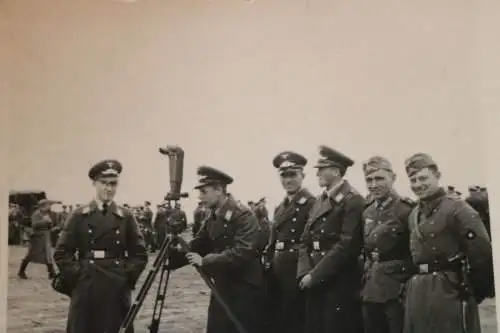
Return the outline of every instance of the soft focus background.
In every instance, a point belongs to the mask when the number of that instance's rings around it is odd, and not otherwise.
[[[8,150],[10,189],[44,189],[50,197],[69,203],[86,203],[94,194],[86,173],[93,162],[113,156],[124,163],[124,171],[117,201],[138,204],[147,199],[157,204],[166,192],[168,184],[168,160],[157,152],[159,146],[175,142],[186,150],[184,188],[193,195],[183,203],[190,217],[198,194],[191,190],[196,181],[195,170],[201,164],[209,164],[225,170],[237,179],[230,191],[244,202],[266,196],[271,210],[283,196],[276,172],[270,163],[274,155],[285,148],[304,153],[310,160],[306,185],[316,193],[318,189],[312,165],[317,158],[317,145],[324,144],[337,148],[357,161],[347,177],[364,194],[361,161],[376,153],[392,159],[399,174],[398,189],[402,194],[411,195],[403,168],[404,159],[416,152],[423,151],[432,154],[443,170],[445,184],[455,184],[464,192],[469,184],[485,184],[482,119],[478,98],[477,5],[469,1],[422,1],[410,3],[395,1],[362,2],[321,0],[246,1],[156,0],[130,2],[116,1],[37,1],[15,0],[6,3],[12,26],[8,47],[15,59],[7,74],[13,79],[13,110],[9,124],[13,139]]]

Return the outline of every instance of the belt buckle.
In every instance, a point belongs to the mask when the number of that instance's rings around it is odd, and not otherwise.
[[[377,251],[373,251],[371,254],[372,260],[378,262],[380,260],[380,256],[378,252]]]
[[[278,242],[280,241],[276,242],[276,249],[279,250],[283,250],[284,248],[284,242]]]
[[[313,249],[317,251],[321,250],[320,249],[320,245],[319,241],[314,241],[313,244]]]
[[[93,257],[96,259],[103,259],[107,256],[105,256],[105,251],[103,250],[94,250],[93,253]]]
[[[427,264],[421,264],[420,266],[419,264],[419,269],[420,273],[428,273],[429,271],[429,265]]]

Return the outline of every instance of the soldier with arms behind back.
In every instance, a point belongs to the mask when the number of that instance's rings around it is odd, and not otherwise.
[[[320,153],[321,157],[316,166],[319,184],[326,191],[319,197],[309,212],[309,219],[306,223],[299,252],[298,275],[300,282],[300,288],[305,291],[306,302],[305,321],[305,333],[362,333],[362,321],[360,293],[361,283],[361,268],[358,261],[362,246],[362,215],[365,205],[363,197],[343,178],[348,167],[352,166],[354,162],[346,156],[326,146],[320,146]]]
[[[413,270],[409,248],[409,240],[408,217],[415,204],[412,200],[399,196],[393,188],[396,177],[391,164],[387,159],[379,156],[374,156],[362,165],[368,190],[373,201],[369,203],[363,214],[364,228],[364,249],[365,267],[363,277],[363,287],[362,291],[364,327],[366,333],[401,333],[403,328],[404,308],[402,302],[402,297],[406,281],[411,277]]]
[[[286,193],[285,197],[275,209],[270,242],[268,251],[273,255],[271,266],[271,278],[273,282],[271,293],[276,298],[273,303],[276,313],[275,322],[272,326],[277,333],[302,333],[304,329],[304,317],[305,303],[303,293],[298,287],[297,276],[298,252],[301,236],[311,208],[315,201],[315,197],[306,189],[301,186],[305,176],[303,169],[307,163],[307,159],[298,153],[292,152],[284,152],[277,155],[273,160],[273,166],[278,169],[281,183]]]
[[[185,254],[173,251],[170,255],[169,262],[170,269],[174,269],[190,263],[199,267],[213,279],[216,288],[235,316],[249,333],[261,333],[263,329],[263,309],[264,305],[263,284],[263,273],[257,247],[259,232],[259,224],[254,214],[227,194],[227,186],[233,182],[232,178],[223,172],[211,167],[203,166],[196,171],[200,177],[199,183],[195,188],[200,191],[200,200],[210,211],[190,245],[191,252]],[[237,329],[217,300],[212,295],[208,310],[207,333],[238,333]]]
[[[54,289],[71,297],[66,333],[116,333],[130,306],[131,292],[147,263],[147,254],[142,236],[135,219],[130,211],[117,205],[113,200],[118,184],[119,175],[123,168],[117,160],[105,160],[94,165],[88,173],[96,189],[96,197],[88,204],[76,209],[72,213],[67,220],[56,247],[54,258],[61,275],[58,283],[53,284]],[[128,333],[133,332],[133,327],[129,327]]]
[[[488,235],[478,213],[462,200],[448,196],[439,183],[441,174],[435,161],[428,154],[418,153],[405,160],[405,166],[412,189],[419,199],[418,204],[409,216],[410,238],[410,248],[413,261],[418,271],[408,282],[405,303],[405,316],[404,333],[473,333],[481,331],[477,304],[487,293],[488,286],[487,273],[491,269],[492,249]],[[459,258],[465,254],[467,262],[463,263]],[[470,274],[466,268],[470,265]]]

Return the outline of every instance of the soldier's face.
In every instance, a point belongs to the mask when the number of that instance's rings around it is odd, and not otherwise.
[[[94,186],[96,189],[96,193],[97,199],[98,199],[105,202],[111,201],[114,197],[115,196],[118,185],[118,178],[116,177],[111,177],[107,178],[102,178],[95,181],[94,182]]]
[[[318,168],[317,171],[318,182],[320,187],[327,187],[331,186],[338,177],[339,176],[339,172],[336,168],[330,167],[326,167],[322,168]]]
[[[296,193],[302,186],[304,175],[302,172],[298,172],[294,171],[295,172],[285,172],[280,175],[281,184],[287,193],[290,194]]]
[[[438,171],[434,171],[428,168],[425,168],[415,173],[409,177],[412,191],[421,199],[425,198],[435,193],[439,190],[439,184],[440,174]]]
[[[223,193],[222,189],[218,187],[206,186],[199,189],[199,199],[205,207],[211,208],[215,208],[219,202],[221,197]]]
[[[389,171],[380,169],[365,176],[365,180],[369,191],[373,198],[378,199],[382,198],[388,194],[392,189],[394,184],[395,178],[395,174]]]

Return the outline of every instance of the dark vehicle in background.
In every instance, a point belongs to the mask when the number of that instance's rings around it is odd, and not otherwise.
[[[28,190],[24,191],[9,191],[9,206],[15,205],[17,211],[14,217],[9,216],[9,232],[8,237],[9,245],[20,245],[23,241],[23,234],[28,237],[32,234],[31,221],[31,217],[35,210],[36,210],[38,201],[47,198],[46,192],[39,190]]]

